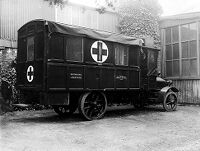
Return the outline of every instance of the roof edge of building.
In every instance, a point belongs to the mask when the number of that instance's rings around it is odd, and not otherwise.
[[[189,19],[193,19],[200,18],[200,12],[191,12],[189,13],[185,13],[179,14],[168,16],[160,17],[160,21],[171,20],[178,20],[176,19],[180,20]]]

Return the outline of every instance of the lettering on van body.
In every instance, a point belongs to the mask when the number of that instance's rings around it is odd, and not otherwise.
[[[82,74],[78,73],[70,73],[70,79],[80,79],[81,81],[82,77]]]

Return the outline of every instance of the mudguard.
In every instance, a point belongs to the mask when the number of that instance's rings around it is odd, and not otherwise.
[[[171,90],[172,91],[176,93],[180,91],[178,89],[174,87],[167,86],[165,87],[164,87],[160,90],[158,100],[160,101],[158,102],[163,102],[165,97],[166,93]]]
[[[162,93],[166,93],[170,90],[172,90],[174,92],[179,92],[179,90],[178,89],[174,87],[166,86],[167,87],[163,87],[160,91]]]

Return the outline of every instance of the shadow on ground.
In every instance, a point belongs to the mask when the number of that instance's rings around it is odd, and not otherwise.
[[[16,115],[12,115],[15,117],[11,118],[3,118],[2,122],[11,122],[30,123],[69,123],[84,122],[88,122],[84,120],[78,112],[76,112],[72,115],[68,117],[61,117],[56,114],[53,110],[44,110],[42,111],[35,111],[37,112],[31,111],[25,111],[24,114],[20,112],[17,112],[20,114]],[[152,107],[147,107],[141,110],[137,110],[133,108],[128,107],[130,108],[116,107],[108,108],[108,110],[105,115],[104,118],[105,119],[120,118],[132,115],[137,116],[141,115],[145,115],[158,112],[162,112],[165,110],[161,109],[163,108],[158,106],[154,106]]]

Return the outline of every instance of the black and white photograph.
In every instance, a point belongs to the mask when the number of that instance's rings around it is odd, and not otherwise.
[[[200,151],[200,0],[195,0],[0,0],[0,151]]]

